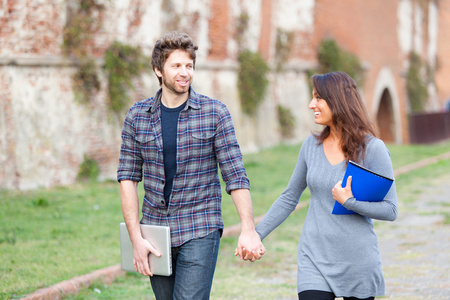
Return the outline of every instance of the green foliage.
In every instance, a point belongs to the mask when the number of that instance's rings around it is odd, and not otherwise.
[[[281,105],[278,105],[278,117],[280,125],[282,136],[288,138],[293,136],[293,134],[295,123],[295,118],[289,109]]]
[[[319,47],[318,52],[319,67],[318,72],[322,74],[330,72],[341,71],[346,73],[355,80],[358,86],[362,86],[364,78],[363,69],[362,65],[357,56],[339,47],[339,46],[333,39],[327,39],[322,41]]]
[[[276,41],[275,48],[276,54],[275,58],[276,62],[277,70],[280,71],[283,69],[283,65],[287,62],[293,46],[294,38],[294,33],[289,31],[286,31],[281,29],[277,29]]]
[[[107,49],[105,57],[105,69],[108,74],[108,106],[110,110],[117,113],[122,111],[126,107],[129,102],[127,94],[128,90],[133,89],[132,80],[146,70],[151,69],[151,63],[150,59],[144,56],[140,48],[120,43],[116,41]]]
[[[97,73],[95,61],[90,55],[92,34],[102,26],[101,20],[98,16],[99,12],[104,9],[104,4],[97,4],[95,0],[79,0],[68,3],[67,22],[63,30],[63,43],[62,48],[65,55],[76,57],[79,61],[78,69],[73,78],[75,98],[82,103],[89,103],[92,97],[100,88],[100,81]]]
[[[242,12],[239,16],[237,20],[237,25],[235,34],[235,38],[238,46],[240,52],[243,48],[244,35],[248,28],[249,20],[250,20],[249,16],[247,12]]]
[[[104,4],[97,4],[95,0],[79,0],[68,3],[67,23],[63,31],[63,50],[66,55],[73,55],[78,58],[85,57],[88,53],[89,46],[87,42],[92,38],[92,33],[98,30],[101,26],[101,20],[98,16],[99,12],[104,9]]]
[[[254,53],[249,50],[245,50],[239,54],[238,61],[239,61],[238,82],[238,87],[240,99],[243,111],[249,115],[254,114],[259,104],[263,101],[269,82],[267,78],[267,73],[269,69],[268,65],[259,53]]]
[[[46,198],[42,197],[38,197],[38,198],[33,200],[32,203],[33,206],[38,207],[48,207],[49,203],[49,202]]]
[[[89,181],[93,181],[93,182],[97,181],[100,172],[98,164],[95,160],[85,155],[82,164],[80,165],[77,177],[78,180]]]
[[[97,74],[97,67],[94,59],[89,58],[81,58],[79,67],[73,78],[74,89],[75,95],[75,99],[83,103],[89,103],[93,95],[100,90],[100,86],[101,87],[99,78]]]
[[[423,112],[428,96],[428,92],[426,86],[421,78],[420,73],[422,68],[422,64],[420,56],[413,52],[411,52],[410,55],[409,67],[407,75],[406,84],[407,92],[409,101],[413,112]]]

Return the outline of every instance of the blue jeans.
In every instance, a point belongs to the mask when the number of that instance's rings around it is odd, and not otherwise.
[[[220,242],[220,231],[215,231],[205,237],[192,240],[187,242],[181,246],[172,248],[172,276],[160,276],[154,275],[150,280],[152,288],[157,300],[188,299],[209,299],[218,253]]]

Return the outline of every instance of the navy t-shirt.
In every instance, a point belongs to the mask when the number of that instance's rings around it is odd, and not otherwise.
[[[162,127],[163,149],[165,180],[164,194],[166,205],[168,205],[173,183],[173,179],[176,173],[177,167],[176,163],[177,145],[177,130],[178,118],[180,113],[184,108],[187,102],[185,102],[178,107],[174,108],[167,108],[161,102],[161,123]]]

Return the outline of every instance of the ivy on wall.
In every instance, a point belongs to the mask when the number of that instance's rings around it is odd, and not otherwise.
[[[278,112],[278,116],[281,132],[283,137],[288,138],[293,136],[295,123],[295,118],[289,109],[279,104],[277,108]]]
[[[77,71],[73,76],[73,80],[75,99],[82,103],[88,103],[94,94],[100,90],[101,86],[99,77],[97,73],[97,68],[95,60],[89,57],[82,57],[79,61],[80,63]]]
[[[248,29],[250,18],[247,12],[243,11],[236,20],[236,25],[235,38],[237,43],[238,53],[238,61],[239,65],[238,74],[238,80],[237,84],[242,111],[249,115],[254,115],[259,104],[263,101],[269,82],[267,78],[267,73],[271,70],[263,58],[259,53],[248,50],[245,46],[245,34]]]
[[[282,71],[283,67],[283,66],[288,60],[290,54],[293,47],[294,37],[294,32],[290,31],[286,31],[281,29],[277,29],[276,41],[275,46],[275,51],[276,53],[275,58],[277,71]]]
[[[151,69],[151,63],[150,59],[144,56],[140,48],[127,45],[116,41],[107,49],[105,57],[105,70],[108,75],[108,106],[110,110],[117,113],[122,111],[127,105],[129,103],[127,95],[128,90],[133,90],[132,80],[140,75],[145,71]]]
[[[409,68],[407,73],[406,84],[407,93],[411,108],[411,112],[420,112],[424,111],[425,104],[428,98],[428,93],[427,88],[425,84],[420,75],[422,64],[420,56],[415,53],[416,52],[411,52],[409,58]]]
[[[364,71],[361,63],[359,59],[356,55],[341,48],[334,40],[330,39],[325,39],[320,43],[318,50],[318,55],[319,67],[318,72],[322,74],[325,73],[338,71],[342,71],[346,73],[355,80],[358,86],[362,86],[364,79]]]
[[[248,50],[245,50],[239,53],[238,62],[239,62],[238,79],[238,90],[243,111],[247,114],[250,115],[254,114],[259,104],[263,101],[269,82],[267,78],[267,73],[269,69],[268,65],[259,53]]]
[[[94,0],[77,0],[75,1],[69,1],[67,5],[67,21],[63,33],[63,50],[66,55],[72,55],[78,58],[84,57],[88,54],[89,48],[85,41],[91,40],[92,34],[100,29],[102,25],[102,21],[98,16],[100,12],[106,8],[103,4],[99,4]]]
[[[244,49],[244,36],[246,31],[247,31],[250,18],[247,12],[242,12],[239,16],[236,21],[237,27],[236,25],[235,37],[237,44],[239,53],[240,52]]]
[[[90,49],[92,42],[93,34],[101,28],[102,24],[101,18],[98,17],[101,11],[105,8],[103,4],[99,4],[94,0],[78,0],[67,3],[68,11],[68,19],[63,34],[63,43],[62,48],[65,55],[77,58],[79,62],[78,68],[73,77],[75,99],[83,103],[89,103],[94,95],[100,90],[101,86],[100,80],[98,74],[98,67],[94,59],[91,54],[92,49]],[[132,80],[146,70],[151,68],[151,63],[149,59],[143,55],[140,48],[117,42],[113,42],[107,50],[105,54],[105,64],[104,69],[108,76],[108,92],[107,105],[110,111],[117,113],[121,112],[129,103],[127,92],[133,89]],[[171,0],[165,0],[166,5],[171,5]]]
[[[63,53],[67,56],[71,56],[77,58],[79,62],[78,68],[73,77],[75,99],[80,102],[85,103],[89,102],[94,94],[100,90],[100,81],[97,73],[97,69],[95,61],[91,54],[90,44],[89,42],[92,38],[93,33],[100,29],[102,25],[101,18],[98,17],[99,13],[105,8],[103,4],[99,4],[94,0],[80,0],[67,3],[67,21],[63,31],[63,43],[62,47]]]

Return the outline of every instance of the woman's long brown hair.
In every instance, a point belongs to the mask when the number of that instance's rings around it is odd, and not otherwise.
[[[340,145],[347,162],[350,160],[360,163],[360,158],[364,162],[366,147],[366,135],[369,134],[376,137],[376,128],[369,115],[365,105],[357,89],[356,83],[350,76],[343,72],[332,72],[321,75],[312,75],[311,80],[312,84],[317,94],[326,101],[332,113],[332,120],[334,127],[341,139]],[[315,135],[320,145],[330,134],[330,127],[326,125],[322,132]]]

